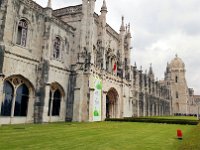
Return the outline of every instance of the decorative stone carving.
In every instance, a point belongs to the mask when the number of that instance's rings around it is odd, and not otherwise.
[[[26,5],[32,9],[36,10],[38,12],[43,13],[43,8],[39,5],[33,1],[31,0],[19,0],[22,2]]]
[[[82,5],[79,5],[75,6],[71,6],[69,7],[56,10],[53,12],[53,15],[57,16],[70,15],[68,14],[81,13],[82,11]]]

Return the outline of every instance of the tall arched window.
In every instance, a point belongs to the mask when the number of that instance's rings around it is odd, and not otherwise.
[[[15,107],[14,116],[26,116],[27,114],[27,110],[29,95],[29,91],[26,85],[24,84],[20,85],[17,89],[16,94]]]
[[[61,95],[61,94],[59,90],[56,90],[54,94],[53,106],[52,111],[52,116],[59,116],[60,109]]]
[[[176,92],[176,97],[178,100],[179,96],[179,95],[177,91]]]
[[[1,109],[1,113],[0,115],[3,116],[13,117],[16,116],[27,116],[28,109],[29,95],[29,90],[27,86],[24,82],[24,81],[17,77],[12,77],[14,78],[9,78],[8,80],[4,82],[4,98],[2,102]]]
[[[11,112],[13,97],[14,91],[13,86],[9,83],[11,82],[6,81],[4,84],[4,89],[5,97],[2,103],[1,108],[1,116],[11,116]]]
[[[178,76],[175,77],[175,82],[178,83]]]
[[[50,92],[49,105],[48,116],[58,116],[60,115],[60,111],[61,97],[61,93],[59,89],[57,89],[57,90],[53,92],[51,90]]]
[[[16,41],[17,44],[25,47],[26,46],[27,38],[28,25],[26,21],[23,19],[22,18],[19,22],[17,32],[17,43]]]
[[[59,37],[56,37],[54,41],[53,50],[53,58],[57,58],[56,59],[60,58],[61,48],[61,41]]]

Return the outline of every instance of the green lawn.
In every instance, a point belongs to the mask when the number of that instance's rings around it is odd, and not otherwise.
[[[147,150],[145,149],[154,150],[176,150],[185,141],[186,137],[190,135],[190,132],[196,128],[196,126],[182,125],[176,125],[148,123],[119,122],[99,122],[97,123],[62,123],[48,124],[38,125],[34,124],[30,125],[18,125],[4,126],[0,127],[0,149],[4,150],[11,149],[16,149],[23,150],[33,149],[40,150],[38,149],[47,150],[53,149],[78,150],[127,150]],[[183,132],[184,137],[183,140],[178,140],[176,137],[176,130],[180,128]]]
[[[190,131],[190,132],[183,142],[179,148],[179,150],[200,150],[200,124],[198,125]]]

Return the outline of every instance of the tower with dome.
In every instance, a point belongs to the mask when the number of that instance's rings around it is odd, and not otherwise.
[[[184,115],[195,114],[195,112],[194,110],[196,109],[194,103],[191,101],[193,101],[192,96],[193,98],[193,93],[191,93],[191,88],[188,88],[187,82],[185,74],[186,72],[185,65],[182,59],[176,54],[175,58],[171,60],[171,61],[167,66],[165,74],[165,80],[167,85],[170,90],[171,94],[171,114],[176,115]]]

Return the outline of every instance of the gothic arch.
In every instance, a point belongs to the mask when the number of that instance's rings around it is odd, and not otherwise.
[[[114,88],[110,88],[106,96],[106,118],[117,118],[119,113],[119,95],[116,89]]]
[[[63,88],[58,82],[55,82],[51,83],[51,90],[54,90],[59,89],[63,97],[65,96],[65,93]]]
[[[35,91],[32,83],[27,79],[21,75],[13,75],[4,79],[3,97],[1,102],[0,104],[0,108],[1,116],[10,117],[16,117],[14,116],[21,117],[29,117],[33,116],[34,104],[34,95]]]
[[[33,28],[31,23],[27,18],[23,17],[20,18],[19,17],[16,21],[16,23],[15,32],[13,38],[14,43],[15,43],[20,46],[29,48],[30,47],[30,43],[32,34],[31,33]]]
[[[22,75],[18,74],[14,75],[12,75],[5,78],[4,81],[10,81],[11,82],[13,86],[20,86],[20,84],[24,84],[22,83],[26,84],[31,92],[35,92],[35,89],[31,81],[27,78]]]
[[[65,94],[64,90],[60,84],[56,82],[53,82],[50,86],[49,97],[48,112],[48,116],[60,116],[61,112],[61,105],[64,99]]]

